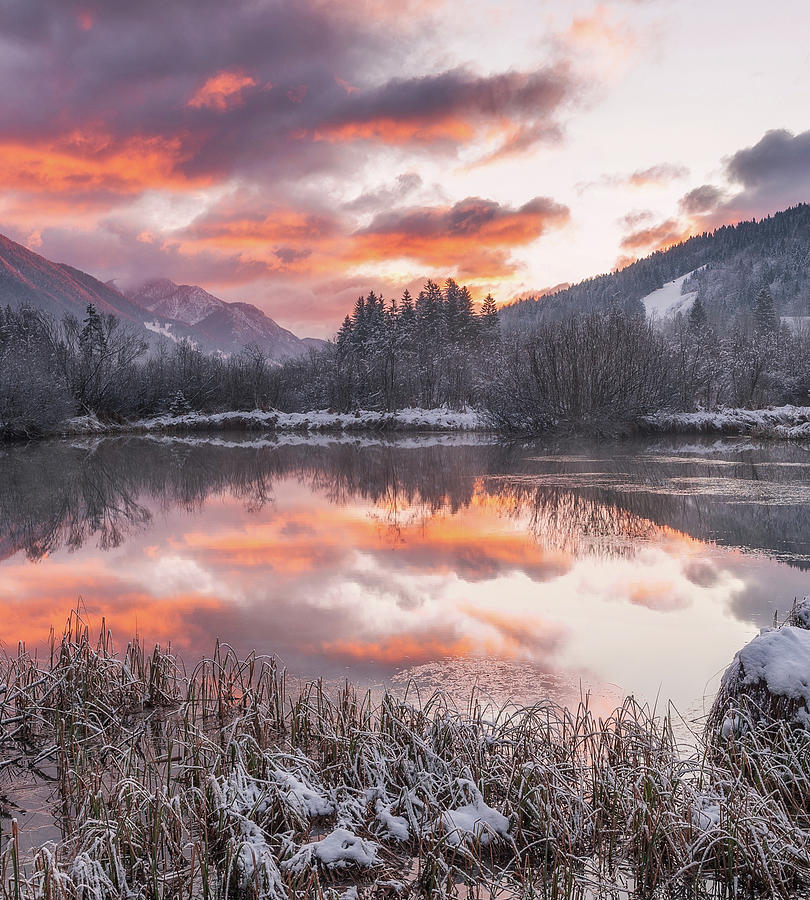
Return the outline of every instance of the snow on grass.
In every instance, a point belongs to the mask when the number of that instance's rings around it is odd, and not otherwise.
[[[447,833],[447,841],[453,846],[478,843],[482,846],[486,846],[495,838],[508,836],[509,822],[507,817],[485,803],[480,792],[472,782],[466,781],[464,785],[472,796],[471,803],[443,812],[441,819],[442,825]]]
[[[661,412],[642,418],[641,425],[652,431],[678,433],[748,434],[787,439],[801,439],[810,437],[810,407],[786,405],[764,409],[721,408],[713,411],[683,412]]]
[[[305,781],[303,776],[299,777],[290,772],[280,768],[272,770],[271,776],[279,786],[284,796],[286,803],[303,819],[331,815],[335,813],[336,809],[335,803],[322,792]]]
[[[282,864],[285,869],[296,874],[303,872],[316,860],[329,869],[341,869],[353,866],[368,868],[379,865],[381,861],[378,855],[381,846],[373,841],[362,839],[347,828],[339,827],[322,839],[305,844],[289,859]]]
[[[694,272],[689,272],[681,277],[666,283],[659,289],[641,299],[648,317],[660,320],[674,317],[678,312],[686,312],[691,306],[698,292],[681,293],[684,283]]]
[[[391,804],[384,804],[381,799],[377,799],[375,805],[376,816],[378,821],[385,830],[382,836],[405,842],[410,839],[410,832],[407,820],[404,817],[393,814]]]

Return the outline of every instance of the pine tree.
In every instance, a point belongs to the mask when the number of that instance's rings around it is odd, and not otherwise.
[[[689,331],[695,334],[699,334],[705,331],[708,326],[708,318],[704,307],[699,295],[693,303],[689,313],[688,323]]]
[[[79,337],[79,344],[84,354],[88,357],[92,356],[94,352],[103,350],[105,343],[105,338],[103,325],[101,317],[94,305],[89,304],[86,309],[86,316],[83,323],[83,327]]]
[[[484,340],[487,344],[496,344],[500,330],[500,321],[498,317],[498,308],[495,304],[492,294],[487,294],[481,306],[481,311],[478,317],[479,330]]]
[[[754,303],[754,327],[757,332],[766,334],[775,332],[778,328],[778,320],[776,314],[773,298],[769,289],[765,286],[758,294]]]
[[[345,347],[350,343],[353,330],[353,325],[351,317],[347,314],[345,317],[341,326],[337,333],[337,337],[336,341],[339,347]]]
[[[486,297],[482,304],[480,316],[484,324],[490,327],[497,325],[499,321],[498,308],[490,292]]]

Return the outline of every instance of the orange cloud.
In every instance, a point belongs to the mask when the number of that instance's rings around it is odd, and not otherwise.
[[[419,143],[427,143],[441,141],[464,142],[472,139],[476,133],[472,124],[454,116],[448,116],[434,121],[418,117],[410,119],[383,117],[361,122],[347,122],[320,126],[311,134],[314,140],[335,143],[353,142],[362,140],[379,142],[390,145],[399,145],[410,142]],[[298,135],[303,138],[305,132]]]
[[[666,249],[685,240],[695,232],[691,226],[676,219],[669,219],[656,225],[636,230],[624,236],[621,241],[620,246],[625,250],[649,252]]]
[[[255,79],[238,70],[223,70],[207,79],[203,85],[198,89],[188,102],[188,107],[198,109],[207,108],[222,112],[242,104],[244,90],[257,85]]]
[[[201,177],[189,178],[179,173],[178,166],[186,157],[180,138],[136,137],[118,140],[101,131],[77,130],[59,139],[48,142],[0,142],[0,164],[5,188],[50,195],[66,194],[75,199],[91,194],[133,195],[150,188],[200,186],[210,183],[210,178]]]
[[[448,642],[429,635],[397,634],[374,640],[347,640],[341,639],[320,644],[319,649],[324,655],[357,662],[372,661],[395,666],[414,665],[449,656],[468,656],[474,654],[475,646],[471,638],[463,637]]]
[[[563,226],[569,219],[569,208],[539,196],[516,208],[473,196],[451,206],[409,207],[377,216],[367,228],[349,233],[346,222],[327,214],[310,214],[291,209],[277,209],[260,218],[239,217],[227,207],[191,227],[179,239],[180,252],[192,256],[202,247],[214,250],[234,248],[246,259],[263,262],[268,271],[311,275],[332,274],[366,265],[404,260],[457,275],[472,283],[497,277],[508,277],[518,269],[510,250],[530,244],[551,228]]]

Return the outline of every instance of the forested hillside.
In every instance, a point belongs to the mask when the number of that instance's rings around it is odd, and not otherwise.
[[[810,315],[810,205],[801,204],[759,221],[747,221],[694,237],[665,251],[659,251],[619,271],[589,279],[564,290],[540,298],[528,297],[501,309],[501,321],[507,330],[529,330],[545,319],[561,319],[571,314],[616,309],[640,313],[642,299],[665,284],[688,273],[694,273],[683,284],[684,293],[696,291],[711,323],[723,326],[739,314],[749,312],[763,287],[768,287],[773,297],[777,315],[794,317]]]

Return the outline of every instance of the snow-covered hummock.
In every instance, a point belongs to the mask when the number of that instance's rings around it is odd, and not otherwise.
[[[673,317],[679,312],[685,313],[691,306],[698,292],[682,293],[683,284],[694,272],[689,272],[681,277],[666,283],[659,289],[653,292],[642,299],[648,317],[662,320]]]
[[[480,793],[474,785],[466,783],[473,796],[472,803],[444,812],[442,816],[442,826],[447,833],[447,841],[454,846],[459,846],[464,843],[478,843],[485,846],[494,838],[507,836],[509,825],[508,818],[485,803]]]
[[[729,685],[739,679],[743,686],[752,687],[763,684],[772,696],[802,702],[804,708],[797,713],[797,720],[805,725],[810,724],[810,630],[786,625],[779,628],[765,629],[738,652],[723,677],[721,687]]]
[[[303,845],[292,857],[284,862],[284,868],[294,873],[299,873],[305,870],[312,862],[317,861],[331,869],[340,869],[352,866],[366,868],[378,865],[380,861],[378,854],[381,846],[373,841],[362,839],[346,828],[338,827],[323,839]]]

